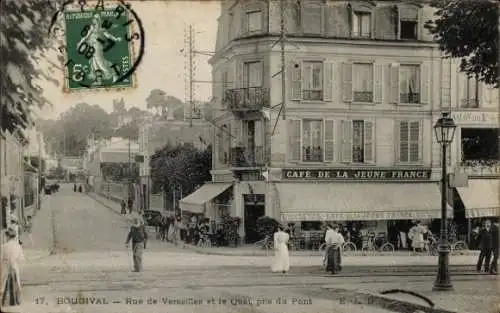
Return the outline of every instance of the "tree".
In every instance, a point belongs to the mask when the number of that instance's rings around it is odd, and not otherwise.
[[[465,72],[469,76],[477,77],[479,80],[491,85],[499,86],[498,69],[499,64],[498,45],[498,36],[499,32],[498,25],[499,20],[498,5],[497,1],[482,0],[484,1],[466,0],[433,0],[430,4],[438,10],[435,13],[437,19],[426,22],[426,28],[433,34],[435,39],[439,44],[441,50],[445,52],[448,57],[460,58],[461,62],[460,67],[462,72]]]
[[[8,129],[12,131],[17,126],[24,128],[30,123],[30,106],[42,107],[50,102],[42,96],[43,89],[36,85],[35,79],[42,78],[57,84],[59,83],[50,76],[50,71],[42,72],[37,66],[38,61],[43,58],[49,49],[50,38],[47,34],[52,15],[56,12],[56,6],[60,1],[50,1],[28,0],[21,1],[11,0],[2,0],[0,11],[1,16],[0,21],[0,54],[2,58],[0,65],[0,90],[2,94],[2,99],[0,103],[0,124],[2,129]]]
[[[198,186],[203,185],[206,181],[210,181],[211,177],[210,173],[211,165],[211,146],[204,150],[198,150],[191,144],[186,144],[174,146],[168,143],[165,147],[157,151],[151,158],[151,177],[153,181],[153,192],[158,192],[162,189],[168,195],[166,199],[172,199],[173,189],[181,187],[184,195],[192,193]]]
[[[152,89],[150,93],[146,100],[148,109],[157,109],[155,110],[161,109],[162,114],[165,115],[165,113],[167,105],[166,94],[164,91],[157,89]]]

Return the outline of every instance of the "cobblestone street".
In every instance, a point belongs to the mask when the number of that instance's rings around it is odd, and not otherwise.
[[[434,299],[431,291],[436,269],[431,264],[434,260],[424,257],[394,256],[398,261],[390,261],[391,256],[379,257],[348,256],[344,258],[344,272],[334,277],[323,273],[319,256],[298,255],[293,257],[291,272],[285,276],[270,273],[271,256],[207,255],[151,239],[144,256],[144,273],[131,273],[131,253],[125,249],[124,242],[128,227],[128,220],[85,194],[75,193],[66,185],[58,193],[47,197],[41,211],[36,215],[34,231],[35,245],[26,247],[27,260],[22,273],[24,306],[28,312],[167,312],[307,312],[389,312],[370,303],[355,303],[345,300],[338,289],[379,292],[385,289],[400,287],[420,292]],[[495,300],[495,281],[493,276],[479,275],[472,271],[475,256],[466,255],[452,257],[452,273],[457,291],[451,303],[447,298],[434,300],[437,306],[456,310],[456,303],[462,303],[463,312],[472,312],[480,305],[485,308],[492,305]],[[74,305],[70,299],[83,298],[96,302],[105,301],[109,304],[96,304]],[[478,288],[485,290],[483,294],[466,301],[463,295],[468,296]],[[56,252],[50,256],[49,251]]]

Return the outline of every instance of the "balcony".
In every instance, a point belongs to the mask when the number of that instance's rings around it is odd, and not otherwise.
[[[416,104],[420,103],[420,94],[418,93],[400,93],[400,103],[405,104]]]
[[[459,172],[468,174],[471,177],[500,177],[500,161],[495,159],[491,160],[465,160],[459,164],[458,164],[456,169]]]
[[[248,88],[244,88],[232,89],[226,90],[223,101],[224,106],[235,114],[240,116],[246,113],[254,111],[259,111],[263,108],[267,108],[270,107],[269,90],[268,88],[256,87],[250,87]]]
[[[241,146],[231,147],[231,163],[230,161],[231,166],[237,168],[258,167],[262,167],[266,165],[267,157],[263,146],[257,146],[252,150],[246,147]]]

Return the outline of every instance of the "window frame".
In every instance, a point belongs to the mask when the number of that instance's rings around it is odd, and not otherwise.
[[[321,118],[302,118],[300,124],[300,152],[301,150],[300,161],[302,163],[325,163],[325,158],[324,154],[325,150],[325,119]],[[304,157],[305,156],[304,151],[305,146],[304,145],[304,125],[307,121],[307,123],[315,122],[320,123],[320,138],[321,146],[320,160],[305,160]],[[312,143],[312,131],[309,135],[309,139]]]
[[[243,68],[242,77],[243,79],[242,84],[242,88],[246,89],[253,88],[261,88],[263,87],[264,79],[264,74],[263,61],[260,59],[251,59],[247,60],[243,60]],[[258,64],[260,69],[259,68],[260,74],[260,84],[257,86],[250,86],[250,64]]]
[[[255,8],[251,9],[247,9],[245,12],[245,33],[250,35],[251,34],[259,33],[263,31],[263,11],[259,8]],[[256,14],[257,13],[261,14],[260,15],[260,25],[258,28],[254,29],[250,29],[250,17],[252,14]]]
[[[373,32],[373,15],[371,11],[356,9],[354,9],[352,14],[353,20],[351,27],[351,37],[362,39],[368,39],[372,38]],[[363,19],[361,18],[364,16],[368,16],[369,18],[368,24],[369,28],[369,30],[368,34],[364,35],[362,33],[362,28],[363,22],[362,24]],[[357,24],[358,31],[356,33],[355,30],[355,24]]]
[[[422,5],[415,3],[409,3],[405,4],[401,4],[397,6],[398,17],[397,24],[397,40],[420,40],[421,38],[422,11]],[[415,38],[402,38],[401,34],[402,32],[402,22],[416,22],[415,29]],[[416,19],[405,18],[401,18],[401,14],[400,13],[402,8],[407,8],[407,9],[411,8],[415,10],[417,14]]]
[[[423,162],[423,120],[413,119],[396,119],[396,125],[397,133],[395,134],[397,139],[396,144],[396,164],[400,164],[409,165],[413,164],[417,165],[421,165]],[[415,142],[411,140],[411,123],[418,123],[418,139],[416,142],[418,149],[418,160],[411,160],[411,145],[415,143]],[[407,131],[408,137],[405,141],[408,149],[407,156],[407,161],[401,160],[401,146],[403,142],[401,136],[402,123],[407,123]]]
[[[398,87],[399,101],[399,105],[406,105],[410,106],[415,105],[421,105],[422,95],[422,76],[421,78],[422,72],[422,64],[410,63],[402,63],[404,64],[399,64],[398,73]],[[418,88],[418,96],[417,101],[412,102],[408,101],[404,102],[401,100],[403,100],[401,87],[402,71],[404,67],[409,67],[416,68],[417,70],[417,75],[416,80],[415,78]]]
[[[465,97],[461,99],[461,107],[464,108],[479,108],[479,85],[480,83],[476,75],[474,76],[466,76],[465,82],[465,86],[463,86],[465,93]],[[471,87],[471,81],[473,81],[474,93],[475,94],[471,97],[470,93]]]
[[[316,60],[303,60],[301,63],[301,73],[300,71],[301,77],[301,100],[307,102],[324,101],[325,85],[324,79],[325,71],[325,60]],[[321,64],[320,70],[320,83],[321,87],[316,89],[312,86],[314,81],[314,64]],[[305,84],[306,71],[305,69],[307,64],[311,64],[312,68],[311,69],[310,77],[308,78],[312,89],[305,89],[306,83]],[[313,97],[306,98],[306,92],[320,92],[320,96],[319,99],[310,99]]]
[[[375,63],[372,61],[353,61],[351,62],[352,66],[352,76],[351,74],[352,80],[352,103],[369,104],[370,104],[374,103],[375,99],[374,100],[375,86]],[[371,91],[356,91],[355,85],[356,85],[355,81],[356,73],[356,66],[358,65],[369,66],[371,73]],[[356,92],[371,92],[371,93],[370,101],[357,100],[355,96]]]
[[[342,120],[340,126],[340,136],[341,146],[340,151],[341,155],[341,162],[345,164],[360,165],[376,165],[376,135],[375,128],[376,126],[375,119],[371,118],[360,118],[354,118]],[[362,149],[361,154],[363,161],[355,161],[354,154],[354,125],[356,121],[361,121],[363,126],[361,132],[361,145]],[[349,142],[350,148],[350,161],[345,161],[344,152],[344,144]],[[350,136],[347,140],[343,138],[344,134],[343,128],[346,122],[350,124]],[[367,162],[366,153],[366,145],[369,143],[372,147],[372,160]],[[370,140],[366,140],[366,126],[367,122],[371,124],[371,132],[372,136]]]

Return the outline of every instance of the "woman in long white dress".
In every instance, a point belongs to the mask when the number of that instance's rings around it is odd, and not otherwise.
[[[288,247],[287,245],[289,240],[289,235],[285,232],[283,226],[279,226],[273,237],[274,243],[274,250],[275,252],[274,261],[271,267],[272,272],[278,272],[287,273],[289,269],[290,265],[290,261]]]
[[[17,238],[15,229],[9,228],[6,232],[7,242],[2,245],[0,280],[1,284],[0,289],[0,312],[9,312],[10,310],[20,306],[21,302],[21,292],[20,267],[21,263],[24,259],[24,255],[23,250]]]

